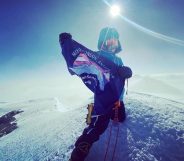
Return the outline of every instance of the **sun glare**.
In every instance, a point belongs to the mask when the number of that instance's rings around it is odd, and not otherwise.
[[[110,11],[112,16],[116,16],[120,14],[120,7],[117,5],[112,5]]]

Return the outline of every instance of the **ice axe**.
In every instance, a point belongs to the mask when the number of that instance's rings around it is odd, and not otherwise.
[[[88,126],[91,122],[91,116],[93,109],[94,104],[93,103],[89,104],[88,105],[87,110],[88,108],[88,113],[86,119],[86,123]]]

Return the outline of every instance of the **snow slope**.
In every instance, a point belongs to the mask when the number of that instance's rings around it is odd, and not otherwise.
[[[77,106],[73,108],[65,106],[65,110],[63,110],[62,102],[55,98],[45,99],[38,99],[15,103],[0,103],[0,115],[14,109],[22,109],[24,112],[16,116],[18,128],[11,133],[0,138],[0,160],[25,161],[29,160],[33,161],[40,160],[67,161],[76,139],[81,133],[85,126],[86,108],[86,102],[83,102],[83,106]],[[115,155],[115,161],[182,161],[184,158],[184,121],[183,117],[184,111],[184,104],[174,101],[150,95],[131,92],[126,98],[127,119],[123,124],[119,124],[120,128],[120,132],[118,138],[118,142]],[[112,126],[112,134],[108,156],[106,161],[110,161],[111,159],[115,137],[117,133],[117,125],[115,125],[111,122],[107,130],[101,137],[99,141],[94,144],[86,161],[102,161],[106,150],[110,127]],[[88,100],[89,103],[92,100]]]
[[[149,94],[166,98],[179,101],[184,103],[184,84],[183,86],[184,78],[184,74],[180,73],[181,74],[166,74],[148,75],[143,75],[145,76],[138,75],[132,76],[134,77],[129,80],[129,89],[132,91],[136,92]]]
[[[184,104],[168,100],[150,95],[146,95],[134,93],[131,93],[127,100],[126,105],[127,112],[128,116],[127,120],[122,124],[120,124],[120,130],[118,138],[118,144],[116,148],[115,161],[178,161],[182,161],[184,158],[184,121],[183,117],[184,111]],[[106,133],[102,136],[100,141],[95,144],[91,152],[87,161],[94,160],[94,158],[99,155],[103,158],[107,147],[107,143],[109,138],[110,132],[110,126]],[[111,137],[111,148],[108,153],[109,155],[107,161],[109,161],[112,159],[112,155],[113,149],[115,145],[115,140],[117,132],[117,127],[113,125],[113,137]],[[95,160],[99,161],[104,159],[96,158]],[[101,153],[102,150],[104,153]]]

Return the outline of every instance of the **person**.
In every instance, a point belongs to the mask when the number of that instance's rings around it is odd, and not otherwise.
[[[96,89],[94,96],[94,104],[92,107],[92,111],[90,121],[88,127],[85,128],[82,134],[75,143],[75,147],[71,153],[71,157],[69,161],[84,161],[89,152],[90,149],[93,143],[97,141],[102,133],[105,131],[108,126],[110,119],[114,120],[118,122],[122,122],[126,119],[125,107],[123,102],[124,88],[125,79],[132,77],[132,72],[130,68],[123,65],[122,59],[116,55],[122,50],[122,48],[119,39],[119,34],[115,28],[105,27],[100,31],[98,43],[98,50],[97,54],[99,54],[117,65],[117,71],[118,77],[115,79],[112,78],[108,84],[105,87],[103,91]],[[60,42],[64,43],[64,40],[72,37],[66,33],[62,33],[60,36]],[[119,85],[121,85],[122,89]]]

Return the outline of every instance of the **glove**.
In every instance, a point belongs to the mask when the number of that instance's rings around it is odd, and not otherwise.
[[[131,68],[130,68],[126,66],[121,66],[118,70],[118,72],[121,78],[123,79],[127,79],[131,77],[132,77],[132,72]]]
[[[59,41],[61,45],[63,45],[65,41],[65,40],[73,38],[71,37],[73,36],[69,33],[61,33],[59,36]]]

